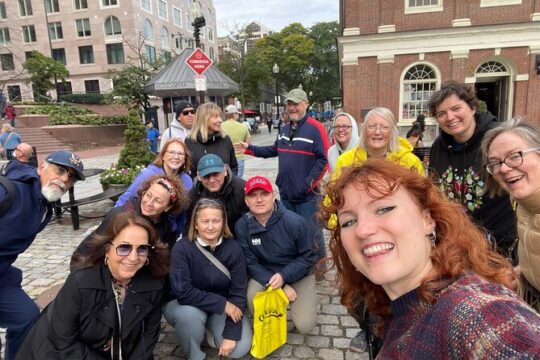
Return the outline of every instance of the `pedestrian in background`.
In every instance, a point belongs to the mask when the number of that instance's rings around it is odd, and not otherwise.
[[[237,147],[239,142],[244,142],[249,144],[251,141],[251,135],[245,126],[239,122],[239,115],[240,113],[235,105],[228,105],[224,111],[226,120],[222,124],[223,131],[230,137],[235,149],[235,154],[238,165],[238,171],[237,176],[241,178],[243,177],[245,164],[245,155],[241,148]]]
[[[17,145],[21,143],[21,139],[18,133],[15,132],[10,124],[6,123],[2,125],[0,137],[0,156],[4,159],[11,160],[15,158],[13,153]]]
[[[175,138],[184,141],[189,134],[192,128],[194,119],[195,109],[193,105],[189,101],[181,100],[176,104],[175,118],[167,129],[166,128],[162,135],[161,134],[160,150],[162,149],[169,139]]]
[[[5,115],[5,117],[9,120],[11,127],[15,127],[16,112],[14,106],[9,102],[7,102],[7,104],[4,109]]]
[[[153,122],[149,121],[146,126],[146,132],[147,134],[146,139],[149,144],[150,151],[154,152],[152,153],[157,153],[157,144],[160,139],[160,134],[158,129],[154,128]]]

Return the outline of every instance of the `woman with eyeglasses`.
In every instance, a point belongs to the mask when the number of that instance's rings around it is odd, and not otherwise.
[[[227,215],[223,204],[213,199],[203,198],[197,202],[193,211],[189,229],[189,236],[179,241],[174,247],[171,258],[170,282],[175,299],[165,305],[164,316],[168,323],[175,328],[176,337],[189,360],[202,360],[207,356],[200,347],[207,328],[213,336],[213,341],[209,339],[209,345],[215,345],[219,350],[219,356],[239,358],[247,354],[251,347],[252,332],[250,323],[244,314],[246,306],[247,276],[246,262],[241,247],[232,236],[227,224]]]
[[[516,212],[518,236],[518,270],[522,275],[525,300],[540,313],[540,130],[539,126],[519,119],[513,119],[487,132],[483,139],[481,147],[483,163],[487,173],[485,177],[486,183],[485,190],[491,197],[506,192],[517,202]]]
[[[101,234],[93,234],[88,245],[89,251],[88,256],[75,260],[80,263],[80,269],[71,272],[54,301],[47,306],[25,340],[17,356],[19,360],[40,359],[121,359],[128,360],[153,359],[153,351],[159,337],[162,311],[164,277],[169,267],[169,253],[166,245],[160,241],[156,231],[150,222],[131,212],[122,212],[115,215]]]
[[[429,179],[394,163],[377,159],[369,159],[361,167],[353,166],[343,170],[340,177],[330,182],[326,192],[331,200],[330,205],[323,204],[320,209],[323,220],[337,215],[338,225],[332,229],[329,244],[337,271],[336,276],[343,304],[352,309],[357,298],[365,299],[368,310],[380,317],[376,331],[385,339],[376,359],[537,359],[540,353],[540,316],[514,293],[516,276],[509,261],[491,249],[485,240],[485,233],[476,227],[459,205],[451,203]]]
[[[332,126],[332,136],[334,141],[334,145],[330,147],[327,154],[329,166],[331,172],[335,168],[338,157],[345,152],[356,147],[359,141],[358,125],[355,119],[349,113],[342,112],[335,116]]]
[[[234,175],[238,174],[238,166],[233,145],[229,136],[225,134],[221,126],[223,121],[221,108],[212,102],[208,102],[198,106],[195,116],[194,122],[191,133],[185,140],[186,146],[191,151],[192,159],[190,173],[193,179],[197,174],[197,165],[201,157],[207,154],[214,154],[219,156],[225,164],[229,165]]]

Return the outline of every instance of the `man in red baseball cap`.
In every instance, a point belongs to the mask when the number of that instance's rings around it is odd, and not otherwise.
[[[314,228],[301,216],[287,209],[281,202],[276,200],[271,181],[264,176],[254,176],[246,181],[245,192],[245,201],[250,211],[238,220],[235,227],[235,236],[244,250],[250,277],[247,293],[248,299],[248,308],[253,314],[253,298],[257,292],[264,291],[267,286],[271,286],[275,289],[282,287],[291,304],[291,318],[298,332],[302,334],[309,333],[316,324],[317,307],[316,282],[314,272],[314,266],[317,259],[314,240]]]

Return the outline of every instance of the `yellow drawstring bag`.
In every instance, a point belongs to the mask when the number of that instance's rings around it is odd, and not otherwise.
[[[267,290],[258,292],[253,299],[254,306],[253,333],[252,347],[250,352],[253,357],[260,359],[265,357],[287,342],[287,325],[286,308],[289,302],[283,290],[281,288],[274,290],[270,285]]]

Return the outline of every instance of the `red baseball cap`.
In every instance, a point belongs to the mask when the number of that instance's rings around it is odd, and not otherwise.
[[[245,192],[246,196],[247,195],[251,192],[256,189],[261,189],[267,192],[273,192],[273,190],[272,185],[269,179],[265,177],[256,175],[250,178],[246,181]]]

